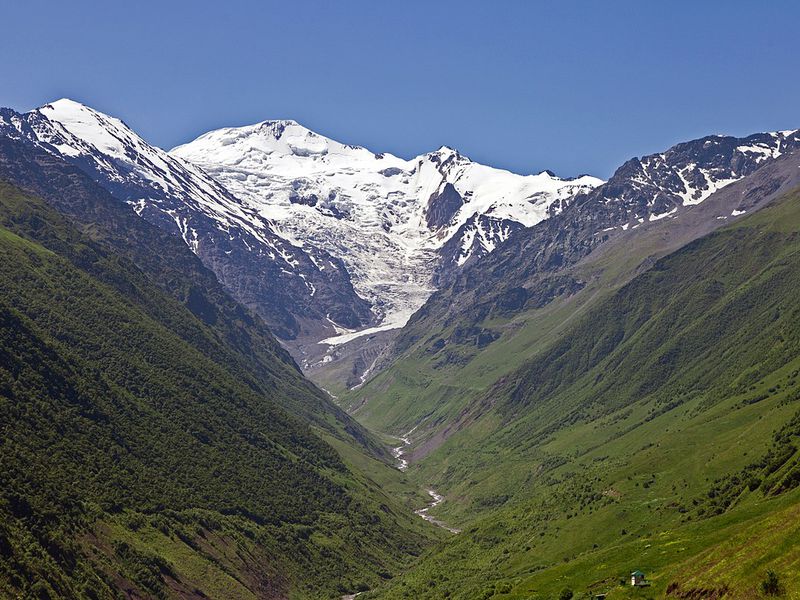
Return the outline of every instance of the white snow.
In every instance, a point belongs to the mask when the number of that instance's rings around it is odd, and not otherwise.
[[[327,338],[320,343],[334,345],[377,332],[402,327],[434,290],[431,280],[438,258],[437,251],[476,213],[532,226],[546,217],[550,204],[601,184],[602,180],[586,176],[569,181],[543,173],[525,176],[475,163],[454,150],[443,146],[436,151],[407,160],[388,154],[376,154],[362,147],[342,144],[309,130],[294,121],[285,120],[211,131],[191,142],[173,149],[170,154],[199,165],[262,217],[274,224],[280,234],[304,245],[324,249],[344,262],[357,292],[373,303],[380,317],[379,326]],[[449,182],[465,200],[452,219],[441,228],[428,229],[425,215],[430,196],[440,193]],[[486,232],[473,229],[461,241],[462,254],[458,259],[459,265],[467,261],[474,236],[478,236],[485,252],[492,252],[496,241]],[[508,230],[495,232],[500,239],[508,236]]]
[[[403,327],[416,310],[408,308],[405,310],[397,310],[390,313],[385,316],[380,325],[356,331],[351,331],[323,339],[319,343],[333,346],[344,344],[360,337]],[[343,329],[337,326],[337,330]]]
[[[698,169],[697,164],[691,163],[682,169],[675,171],[683,183],[684,191],[676,193],[682,198],[683,206],[688,206],[700,204],[714,193],[726,186],[739,180],[741,177],[736,177],[721,179],[717,179],[715,175],[706,169]],[[693,186],[687,178],[687,173],[698,171],[702,174],[704,182],[702,186]]]
[[[42,117],[31,125],[39,141],[51,145],[59,152],[70,157],[85,157],[112,182],[135,184],[151,191],[153,196],[130,200],[139,215],[148,204],[154,203],[159,194],[165,194],[217,221],[224,231],[232,227],[245,231],[265,245],[271,245],[274,235],[268,234],[269,224],[254,211],[249,209],[210,176],[194,165],[147,143],[122,121],[69,99],[61,99],[28,113]],[[186,242],[192,247],[192,239],[178,215],[170,213]]]
[[[683,183],[683,189],[675,193],[681,197],[684,206],[696,205],[701,203],[713,194],[728,185],[737,181],[744,176],[734,174],[732,177],[720,177],[709,169],[699,169],[695,163],[691,163],[679,169],[672,170]],[[783,153],[784,139],[797,133],[792,130],[772,133],[773,143],[763,142],[739,145],[735,150],[746,155],[756,155],[755,160],[757,162],[780,157]],[[664,154],[659,154],[642,161],[642,167],[645,177],[650,178],[649,169],[661,166],[665,158]],[[690,175],[696,176],[699,171],[701,181],[697,186],[690,183]],[[652,221],[667,215],[650,216]],[[707,141],[705,145],[711,145],[714,141]]]
[[[761,143],[763,144],[745,145],[740,146],[737,148],[740,152],[747,153],[752,153],[757,154],[756,162],[761,162],[769,158],[774,158],[782,155],[778,146],[771,146]]]
[[[201,241],[188,216],[194,210],[212,219],[230,240],[240,239],[250,252],[283,260],[283,272],[302,277],[311,297],[318,291],[300,270],[298,256],[307,255],[319,271],[340,268],[316,249],[324,250],[343,261],[357,292],[373,304],[379,325],[359,331],[346,330],[327,318],[336,334],[321,341],[333,347],[359,337],[403,326],[434,290],[431,277],[440,260],[439,250],[463,228],[456,264],[464,265],[475,252],[488,253],[509,236],[511,221],[529,227],[548,217],[548,208],[604,182],[588,175],[570,181],[545,173],[522,175],[476,163],[447,146],[408,160],[331,140],[290,120],[266,121],[249,126],[214,130],[168,153],[147,143],[121,121],[71,100],[61,99],[28,114],[40,117],[30,123],[38,139],[68,157],[87,159],[112,182],[137,185],[136,197],[127,199],[138,215],[149,209],[161,210],[175,222],[176,230],[193,251],[199,252]],[[726,177],[691,164],[674,171],[684,188],[675,192],[686,206],[697,204],[740,177]],[[441,227],[428,227],[426,219],[429,198],[443,191],[450,183],[464,202]],[[758,162],[780,156],[786,139],[798,131],[771,133],[774,144],[764,140],[741,145],[736,150]],[[642,173],[634,180],[651,186],[667,160],[664,153],[642,159]],[[179,201],[160,208],[159,194]],[[675,214],[675,207],[667,213],[649,215],[650,222]],[[637,215],[634,229],[645,220]],[[22,132],[21,121],[10,123]]]

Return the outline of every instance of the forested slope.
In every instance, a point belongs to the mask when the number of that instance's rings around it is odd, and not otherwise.
[[[365,477],[348,469],[335,450],[314,434],[311,425],[328,426],[328,434],[345,438],[349,423],[331,406],[312,420],[304,419],[326,400],[297,372],[264,331],[261,340],[246,337],[260,329],[232,304],[224,322],[197,315],[190,298],[180,301],[174,291],[187,285],[176,270],[174,285],[155,285],[154,278],[111,247],[105,234],[90,237],[44,202],[5,183],[0,188],[0,444],[0,490],[0,595],[43,598],[184,597],[277,598],[289,596],[331,597],[387,575],[422,546],[415,519]],[[247,344],[261,344],[255,359],[246,359]],[[296,417],[288,412],[292,407],[304,407]]]

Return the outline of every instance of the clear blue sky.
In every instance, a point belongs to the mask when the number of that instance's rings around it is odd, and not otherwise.
[[[448,144],[476,160],[524,173],[548,168],[564,176],[587,172],[606,177],[625,159],[666,148],[673,143],[711,133],[737,134],[800,127],[800,52],[797,41],[800,1],[567,1],[353,1],[213,2],[172,0],[127,2],[59,1],[47,2],[3,1],[0,71],[0,104],[24,111],[62,96],[70,97],[122,118],[152,143],[169,148],[212,128],[250,123],[270,118],[293,118],[329,137],[408,157]]]

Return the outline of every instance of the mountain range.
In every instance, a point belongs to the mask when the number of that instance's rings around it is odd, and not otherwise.
[[[385,346],[434,291],[452,284],[466,268],[490,253],[514,232],[549,220],[581,197],[580,203],[607,204],[607,213],[584,228],[588,238],[567,243],[587,249],[617,227],[637,227],[642,221],[674,217],[680,209],[699,204],[716,190],[748,174],[764,162],[794,148],[798,138],[791,132],[760,134],[745,138],[714,136],[678,145],[665,152],[626,162],[592,197],[589,193],[604,182],[588,175],[564,180],[548,172],[524,176],[481,165],[446,147],[409,160],[330,140],[291,121],[265,121],[256,125],[212,131],[167,153],[147,143],[122,121],[65,98],[24,114],[6,117],[7,126],[78,167],[143,218],[182,238],[239,302],[261,315],[308,373],[329,387],[338,387],[343,377],[326,375],[343,358],[347,363],[346,388],[365,380],[385,359]],[[355,342],[355,358],[340,346],[364,336],[369,338]],[[552,237],[562,218],[545,234]]]
[[[25,114],[6,117],[7,126],[78,167],[143,218],[181,237],[238,300],[262,316],[302,363],[324,359],[324,349],[365,334],[401,327],[440,282],[461,266],[488,253],[513,230],[536,223],[571,196],[601,183],[589,176],[564,181],[548,173],[525,177],[480,165],[447,148],[409,160],[335,142],[290,121],[266,121],[253,126],[213,131],[168,153],[147,143],[121,121],[65,98]]]
[[[0,596],[62,598],[354,598],[555,598],[590,597],[751,598],[799,591],[800,430],[798,256],[800,233],[800,130],[698,138],[622,164],[607,181],[590,176],[522,175],[479,164],[446,146],[410,160],[337,142],[287,119],[216,130],[166,152],[148,143],[122,121],[70,100],[60,100],[26,113],[0,108],[0,426],[2,430],[0,505]],[[646,571],[649,588],[629,586],[633,570]]]

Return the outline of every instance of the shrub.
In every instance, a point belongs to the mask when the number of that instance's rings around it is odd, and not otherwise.
[[[765,579],[760,583],[760,588],[763,593],[768,596],[778,596],[782,594],[782,587],[778,574],[771,570],[768,570]]]

